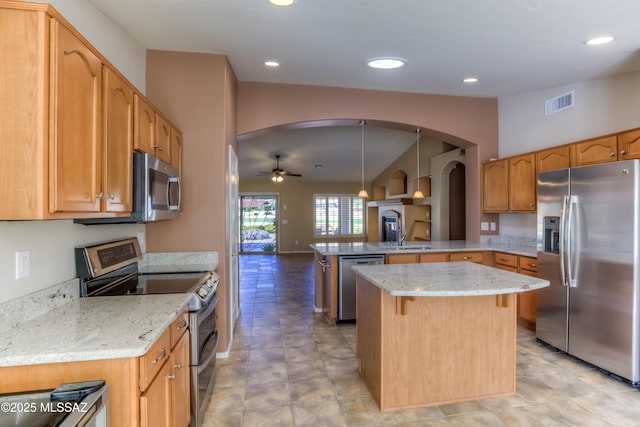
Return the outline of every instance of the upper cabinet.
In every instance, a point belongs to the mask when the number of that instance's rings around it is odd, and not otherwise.
[[[508,211],[509,203],[508,162],[505,158],[488,162],[483,164],[483,193],[482,197],[483,205],[483,211],[488,212],[504,212]]]
[[[181,163],[181,149],[172,159],[172,148],[177,144],[182,145],[182,136],[162,115],[157,112],[145,98],[138,94],[134,94],[134,114],[135,120],[134,149],[138,151],[148,153],[167,163],[174,165]],[[174,140],[173,135],[177,135],[178,140]]]
[[[491,161],[483,164],[483,211],[488,212],[536,211],[536,188],[535,157],[533,153],[525,155]]]
[[[618,135],[618,160],[624,160],[635,159],[640,158],[640,129],[629,130]]]
[[[537,185],[537,179],[535,161],[535,155],[532,153],[509,158],[509,211],[535,211],[537,207],[536,193]]]
[[[177,129],[171,128],[171,145],[170,149],[171,153],[171,165],[175,167],[179,172],[179,176],[182,177],[181,170],[182,172],[182,135]]]
[[[71,26],[50,5],[43,3],[0,2],[0,53],[3,59],[0,75],[0,95],[2,102],[0,109],[0,220],[66,219],[127,216],[132,210],[133,170],[132,158],[134,141],[139,144],[145,137],[153,143],[163,147],[167,161],[171,163],[172,126],[163,118],[159,125],[156,117],[160,114],[147,103],[152,123],[142,127],[144,115],[137,110],[133,87]],[[159,142],[156,138],[156,133],[163,135]]]
[[[580,166],[617,161],[617,137],[613,135],[575,143],[571,144],[571,166]]]
[[[537,173],[567,168],[570,167],[570,151],[568,145],[562,145],[564,146],[554,147],[547,149],[538,151],[535,153],[536,161],[536,169]]]

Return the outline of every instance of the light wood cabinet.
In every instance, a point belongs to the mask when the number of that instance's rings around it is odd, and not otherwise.
[[[505,270],[536,277],[537,275],[537,260],[535,257],[521,256],[500,252],[494,252],[494,267]],[[537,290],[518,293],[518,314],[519,320],[522,324],[530,329],[535,330],[537,302]]]
[[[105,66],[104,77],[104,143],[103,166],[103,210],[113,212],[132,212],[132,184],[133,180],[132,173],[133,133],[133,88],[129,85],[111,69]]]
[[[448,262],[449,260],[449,255],[446,253],[419,253],[418,256],[418,262],[420,263],[443,262]]]
[[[134,136],[134,148],[135,150],[155,155],[155,150],[154,148],[155,142],[156,122],[155,124],[156,117],[154,108],[139,94],[134,94],[134,127],[135,131]]]
[[[500,252],[494,252],[494,267],[508,271],[517,272],[518,268],[518,256],[512,254]]]
[[[622,133],[618,135],[618,159],[621,160],[637,159],[640,158],[640,129],[634,129]]]
[[[614,134],[609,136],[601,137],[571,144],[571,167],[611,162],[617,161],[617,138]]]
[[[392,254],[386,254],[386,264],[406,264],[419,262],[418,261],[417,253],[396,253]]]
[[[160,368],[158,375],[155,379],[143,393],[140,398],[140,423],[141,427],[171,427],[170,400],[170,385],[169,381],[170,371],[170,364],[164,363]]]
[[[183,138],[181,133],[177,129],[173,128],[171,130],[171,144],[170,148],[171,156],[171,165],[175,167],[179,172],[179,176],[182,177],[181,170],[182,172],[182,148]]]
[[[189,363],[189,334],[183,334],[182,337],[172,350],[171,357],[169,363],[171,373],[169,377],[170,383],[171,400],[170,403],[172,427],[185,427],[189,425],[190,419],[190,386]]]
[[[562,145],[564,146],[555,147],[535,152],[536,162],[536,172],[538,173],[566,168],[570,168],[570,160],[569,145]]]
[[[171,134],[171,126],[167,120],[162,116],[156,112],[155,123],[156,127],[154,148],[156,157],[165,162],[171,164],[172,159],[171,154],[172,139]]]
[[[537,183],[537,178],[535,164],[535,155],[532,153],[509,158],[509,211],[536,211],[537,205],[536,195]]]
[[[509,204],[508,163],[506,159],[501,159],[488,162],[483,164],[483,186],[482,203],[483,211],[488,212],[508,212]]]
[[[449,254],[449,261],[454,262],[467,261],[471,262],[484,264],[485,262],[484,252],[478,252],[466,251],[464,252],[453,252]]]

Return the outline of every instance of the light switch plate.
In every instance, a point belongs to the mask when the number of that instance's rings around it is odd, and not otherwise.
[[[489,229],[489,223],[487,222],[481,222],[481,231],[488,231]]]
[[[491,232],[492,231],[496,231],[496,224],[495,222],[491,222],[490,225]]]
[[[30,276],[30,251],[17,251],[15,254],[15,276],[16,280],[26,278]]]

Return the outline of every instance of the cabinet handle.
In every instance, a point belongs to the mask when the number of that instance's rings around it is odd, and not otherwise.
[[[621,155],[625,155],[626,154],[626,150],[621,150],[620,153]]]
[[[153,148],[158,150],[159,151],[163,151],[164,147],[160,145],[154,145]]]
[[[615,157],[616,153],[615,152],[611,152],[610,155],[610,157]]]
[[[179,331],[186,328],[187,327],[187,323],[186,320],[183,320],[182,324],[180,324],[177,328],[178,332]]]
[[[115,195],[113,194],[109,194],[107,197],[107,199],[112,200],[116,199],[115,198]]]
[[[176,363],[174,366],[174,368],[179,369],[183,368],[181,367],[183,366],[179,363]]]
[[[538,265],[535,263],[528,263],[530,264],[526,264],[531,267],[535,267]]]
[[[156,364],[161,360],[166,357],[166,348],[162,348],[160,355],[153,360],[153,364]]]
[[[466,260],[470,259],[472,258],[468,256],[464,256],[463,259]]]
[[[510,260],[505,258],[500,258],[499,260],[503,262],[507,262]]]
[[[168,376],[168,379],[171,380],[175,380],[175,374],[172,374]]]
[[[101,192],[97,194],[96,197],[98,199],[102,199],[104,198],[104,194],[105,193]]]

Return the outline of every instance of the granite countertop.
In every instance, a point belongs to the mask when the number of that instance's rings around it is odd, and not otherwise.
[[[441,263],[365,265],[352,266],[352,270],[373,284],[394,296],[421,296],[426,297],[491,295],[517,293],[548,287],[550,283],[546,280],[510,272],[479,264],[467,262],[445,262]]]
[[[501,243],[486,243],[460,240],[456,241],[448,241],[414,241],[406,242],[401,246],[385,242],[321,243],[310,244],[311,249],[312,248],[323,256],[342,255],[392,254],[393,253],[406,253],[419,252],[423,253],[434,252],[483,251],[497,251],[532,257],[537,257],[537,251],[535,246],[525,246]]]
[[[15,328],[0,332],[0,366],[11,366],[118,358],[138,357],[144,355],[165,330],[178,316],[187,305],[190,296],[186,294],[158,294],[146,295],[111,296],[76,299],[28,321]]]

